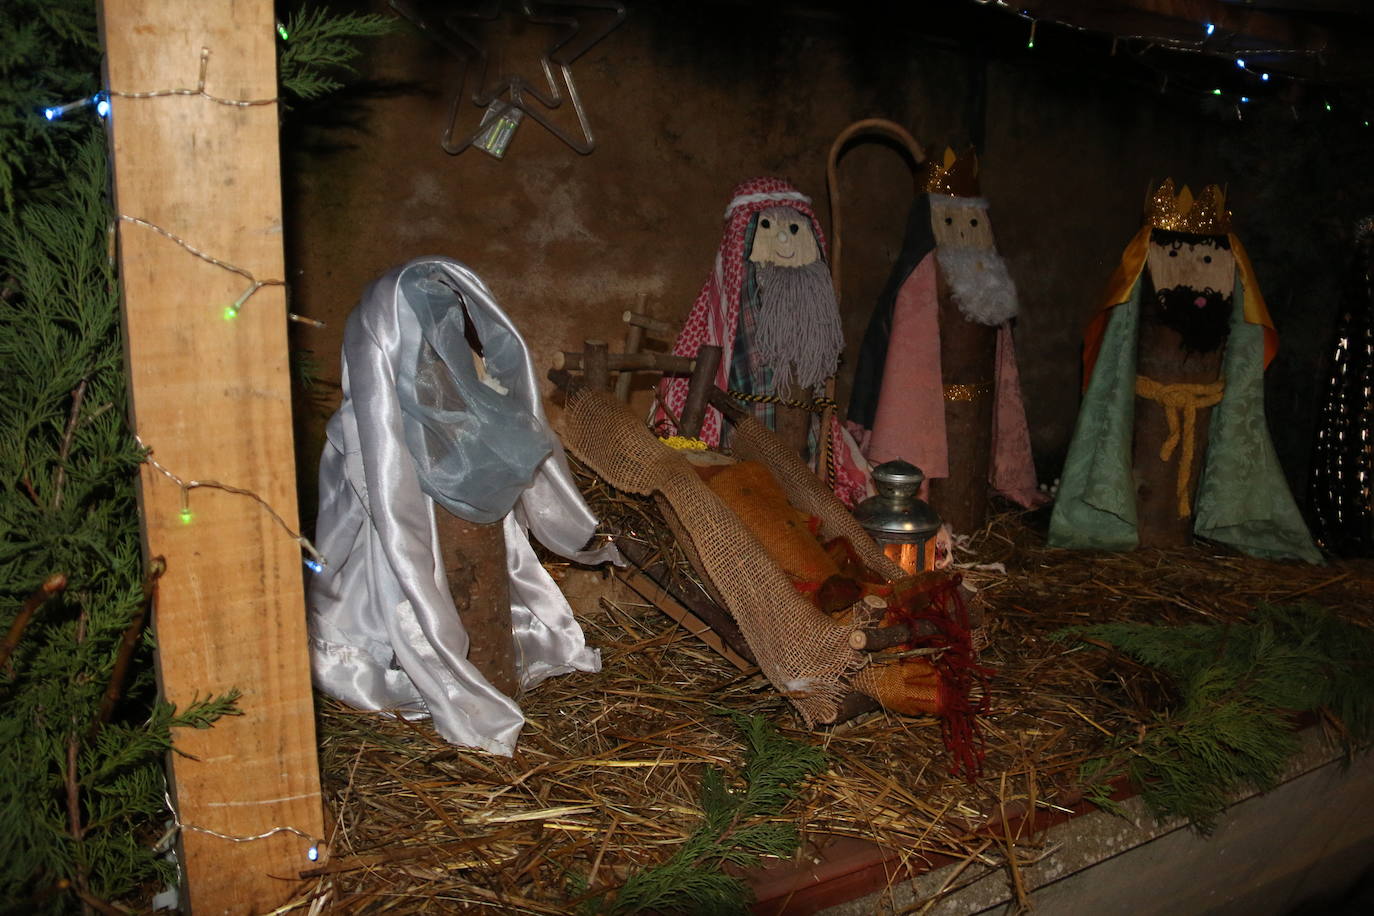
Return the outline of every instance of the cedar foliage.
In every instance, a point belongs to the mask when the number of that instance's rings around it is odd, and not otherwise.
[[[1266,791],[1276,786],[1299,745],[1295,718],[1302,712],[1326,711],[1344,728],[1348,745],[1366,744],[1374,735],[1374,632],[1351,623],[1313,603],[1284,606],[1262,605],[1243,623],[1166,626],[1132,623],[1105,624],[1062,631],[1062,635],[1104,642],[1167,675],[1177,689],[1178,702],[1147,725],[1142,737],[1120,738],[1105,756],[1087,762],[1081,774],[1090,789],[1089,799],[1110,810],[1107,782],[1129,775],[1154,818],[1186,817],[1203,834],[1211,831],[1233,794],[1246,790]]]
[[[94,0],[7,0],[0,4],[0,361],[5,377],[0,386],[0,633],[15,627],[16,642],[0,674],[0,913],[60,913],[144,894],[174,880],[173,866],[153,848],[168,823],[162,762],[175,728],[206,728],[235,708],[234,687],[176,710],[157,696],[152,663],[153,640],[142,628],[153,578],[144,567],[134,485],[142,455],[128,424],[105,135],[90,107],[51,123],[42,116],[43,107],[95,94],[100,64]],[[380,34],[388,19],[307,11],[286,24],[305,42],[284,69],[302,95],[317,96],[339,86],[333,72],[353,59],[352,37]],[[25,599],[56,572],[66,576],[67,588],[41,604],[23,629],[15,626]],[[126,672],[116,666],[126,637],[133,648]]]
[[[631,875],[609,901],[599,896],[583,904],[583,913],[630,914],[649,912],[687,912],[704,916],[722,916],[747,912],[750,891],[741,879],[721,870],[727,864],[743,869],[756,864],[761,856],[790,857],[800,843],[794,824],[776,820],[788,803],[797,796],[802,781],[824,769],[824,752],[811,745],[782,737],[765,717],[730,714],[746,742],[747,758],[740,787],[732,789],[721,770],[709,766],[703,775],[701,802],[704,820],[666,862]]]

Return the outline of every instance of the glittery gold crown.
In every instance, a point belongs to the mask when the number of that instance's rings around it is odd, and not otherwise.
[[[1175,196],[1173,179],[1166,180],[1150,198],[1146,208],[1146,220],[1152,227],[1170,231],[1207,235],[1219,235],[1229,233],[1231,229],[1231,215],[1225,205],[1224,192],[1216,185],[1207,185],[1196,199],[1186,184]]]
[[[921,190],[926,193],[935,193],[963,197],[979,197],[979,190],[977,177],[978,165],[975,150],[970,146],[963,156],[959,156],[950,148],[946,149],[942,162],[927,159],[919,178]]]

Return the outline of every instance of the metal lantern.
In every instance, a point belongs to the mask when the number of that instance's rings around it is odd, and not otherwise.
[[[886,553],[910,575],[934,568],[936,535],[942,523],[940,517],[918,494],[925,477],[919,468],[901,459],[895,459],[874,467],[873,478],[878,494],[863,501],[855,510],[855,517]]]

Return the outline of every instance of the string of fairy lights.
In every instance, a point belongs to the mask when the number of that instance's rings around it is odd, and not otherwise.
[[[198,76],[195,86],[139,91],[125,91],[111,88],[66,104],[45,108],[42,113],[47,120],[56,120],[88,107],[93,107],[98,117],[109,117],[111,98],[140,100],[181,96],[196,96],[226,107],[244,109],[277,104],[279,97],[246,99],[222,97],[209,92],[206,87],[211,51],[207,48],[201,48]],[[302,548],[306,567],[317,574],[327,566],[327,561],[307,538],[291,528],[269,503],[253,491],[213,480],[184,479],[153,458],[151,448],[139,438],[135,437],[144,450],[146,463],[178,486],[181,499],[180,521],[190,525],[194,517],[189,504],[189,492],[198,488],[211,488],[252,499]],[[222,314],[226,320],[234,320],[249,300],[263,287],[287,285],[283,279],[257,277],[251,270],[210,254],[155,222],[119,212],[115,217],[116,222],[139,226],[166,238],[193,256],[216,267],[244,278],[248,284],[233,302],[224,307]],[[288,319],[322,327],[324,322],[287,312]],[[284,26],[278,23],[278,34],[284,41],[288,36]]]
[[[144,457],[147,464],[179,487],[181,504],[179,519],[184,524],[191,524],[195,517],[189,505],[189,492],[198,488],[209,488],[252,499],[294,540],[299,544],[305,554],[304,563],[313,572],[319,573],[329,564],[308,538],[296,531],[260,496],[251,490],[225,484],[215,480],[186,480],[173,472],[155,459],[150,448],[136,435],[135,439],[145,451]]]
[[[279,97],[240,99],[217,96],[206,89],[211,50],[201,49],[198,78],[194,86],[141,91],[106,89],[76,100],[43,108],[40,115],[48,121],[59,121],[91,108],[101,120],[111,115],[111,99],[141,100],[192,95],[226,107],[242,109],[279,104]],[[1110,35],[1113,56],[1122,44],[1144,48],[1140,55],[1157,48],[1176,54],[1192,54],[1230,60],[1236,69],[1254,78],[1257,90],[1282,82],[1312,82],[1292,74],[1277,76],[1250,61],[1243,53],[1213,45],[1217,30],[1216,24],[1204,23],[1199,36],[1193,40],[1145,35]],[[190,491],[207,487],[251,499],[300,546],[308,569],[320,573],[328,563],[307,537],[294,530],[268,502],[251,490],[216,481],[183,478],[155,459],[150,448],[139,438],[147,465],[180,488],[180,522],[190,524],[195,518],[190,506]],[[257,277],[251,270],[215,256],[153,221],[123,213],[116,215],[116,221],[136,225],[164,237],[199,259],[245,279],[248,284],[233,302],[223,308],[222,315],[227,321],[235,318],[257,292],[266,286],[286,286],[283,279]],[[169,797],[165,801],[174,821],[169,833],[192,830],[230,842],[252,842],[286,832],[310,842],[306,857],[315,862],[321,856],[323,841],[293,826],[277,826],[256,835],[237,836],[181,822]],[[1093,30],[1062,20],[1034,15],[1004,0],[973,0],[977,4],[1002,10],[1028,23],[1026,49],[1035,51],[1042,24],[1086,35],[1098,34]],[[1236,118],[1242,118],[1241,107],[1252,103],[1250,91],[1213,87],[1198,92],[1233,103]],[[1306,56],[1320,58],[1320,49],[1274,49],[1261,52],[1267,57]],[[322,327],[323,322],[288,312],[287,319]],[[289,38],[286,28],[278,22],[277,35],[284,41]],[[1328,97],[1321,106],[1328,115],[1336,110]],[[1170,79],[1166,72],[1161,92]],[[1359,118],[1369,127],[1369,119]]]
[[[164,791],[164,802],[172,817],[172,824],[153,848],[159,852],[169,847],[170,841],[178,832],[187,831],[199,833],[230,842],[241,843],[266,839],[281,833],[291,833],[311,843],[306,852],[306,857],[311,861],[318,861],[326,851],[326,845],[323,840],[293,826],[286,825],[273,827],[258,834],[250,835],[232,835],[181,821],[169,794]]]
[[[1275,101],[1286,106],[1295,120],[1303,119],[1296,102],[1277,98],[1282,94],[1279,87],[1304,85],[1316,89],[1314,114],[1328,117],[1341,115],[1365,127],[1371,127],[1371,116],[1352,105],[1342,112],[1323,81],[1289,72],[1280,74],[1255,63],[1256,59],[1305,58],[1320,62],[1326,60],[1325,48],[1272,48],[1243,50],[1227,47],[1217,23],[1202,22],[1195,38],[1140,34],[1110,34],[1055,17],[1038,15],[1007,0],[972,0],[976,5],[998,10],[1027,24],[1026,50],[1035,50],[1042,25],[1089,38],[1103,36],[1110,39],[1108,55],[1115,56],[1123,47],[1144,65],[1159,72],[1161,93],[1166,90],[1171,80],[1200,99],[1209,99],[1228,108],[1237,120],[1243,120],[1246,108],[1262,101]],[[1144,61],[1144,55],[1156,50],[1178,55],[1192,55],[1213,59],[1253,79],[1253,86],[1238,86],[1220,70],[1211,85],[1188,84],[1187,80]]]
[[[51,121],[59,120],[89,107],[102,119],[109,117],[111,98],[141,100],[180,96],[196,96],[220,105],[242,109],[279,104],[279,97],[241,99],[218,96],[206,90],[211,52],[208,48],[201,48],[198,77],[195,86],[141,91],[107,89],[68,103],[46,107],[42,112],[44,119]],[[165,237],[199,259],[245,278],[249,284],[235,300],[223,308],[222,315],[226,320],[234,320],[251,297],[265,286],[287,286],[283,279],[259,279],[248,269],[213,256],[164,227],[146,219],[121,213],[115,217],[116,221],[138,225]],[[288,311],[288,320],[323,328],[325,323]],[[277,32],[282,41],[288,38],[286,27],[278,22]]]
[[[195,96],[226,107],[244,109],[278,104],[279,98],[240,99],[217,96],[205,89],[211,52],[208,48],[201,48],[197,83],[193,86],[143,91],[127,91],[110,88],[74,101],[44,108],[41,113],[47,121],[58,121],[90,107],[100,119],[109,118],[112,98],[139,100],[181,96]],[[190,491],[201,488],[213,489],[252,500],[301,547],[306,568],[316,573],[323,572],[328,563],[307,537],[292,528],[267,500],[254,491],[208,479],[187,479],[177,474],[153,457],[153,450],[140,437],[134,438],[143,450],[146,465],[176,485],[180,493],[179,520],[186,525],[195,520],[190,504]],[[213,255],[157,223],[140,217],[119,213],[113,221],[141,227],[162,236],[198,259],[245,279],[249,285],[221,313],[226,320],[237,318],[241,310],[258,291],[267,286],[287,286],[283,279],[257,277],[251,270]],[[164,793],[165,804],[172,817],[172,825],[158,846],[163,847],[179,832],[191,831],[235,843],[255,842],[283,833],[294,834],[309,843],[304,856],[311,861],[318,861],[324,852],[323,840],[294,826],[279,825],[254,835],[235,835],[183,822],[169,796]],[[287,319],[321,327],[324,323],[287,311]],[[285,27],[278,22],[277,33],[282,40],[289,38]]]

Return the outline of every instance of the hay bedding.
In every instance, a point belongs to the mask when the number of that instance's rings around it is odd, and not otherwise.
[[[957,559],[1006,566],[1007,573],[967,571],[990,605],[989,644],[982,657],[997,668],[986,727],[986,772],[976,786],[950,777],[937,722],[876,713],[829,731],[808,732],[760,674],[742,675],[654,609],[613,589],[581,618],[590,643],[603,650],[603,672],[562,676],[544,683],[522,700],[529,723],[513,759],[450,747],[429,726],[352,710],[322,698],[320,713],[322,775],[332,817],[331,857],[311,874],[308,890],[290,909],[342,912],[567,913],[583,893],[616,886],[635,868],[658,863],[693,831],[702,770],[711,763],[733,774],[742,763],[742,744],[720,709],[767,715],[790,737],[821,743],[829,756],[829,773],[809,784],[788,812],[806,838],[825,833],[863,838],[889,846],[915,866],[932,855],[1005,866],[1015,888],[1018,868],[1052,852],[1037,837],[981,828],[995,810],[1053,809],[1074,800],[1079,762],[1094,755],[1114,732],[1140,730],[1168,693],[1150,671],[1116,654],[1046,638],[1060,627],[1110,620],[1182,621],[1238,619],[1257,604],[1305,598],[1368,620],[1374,562],[1351,561],[1320,567],[1255,560],[1210,545],[1119,554],[1081,553],[1045,548],[1038,517],[1005,511],[969,540]],[[593,509],[638,537],[663,540],[636,499],[591,486]]]

